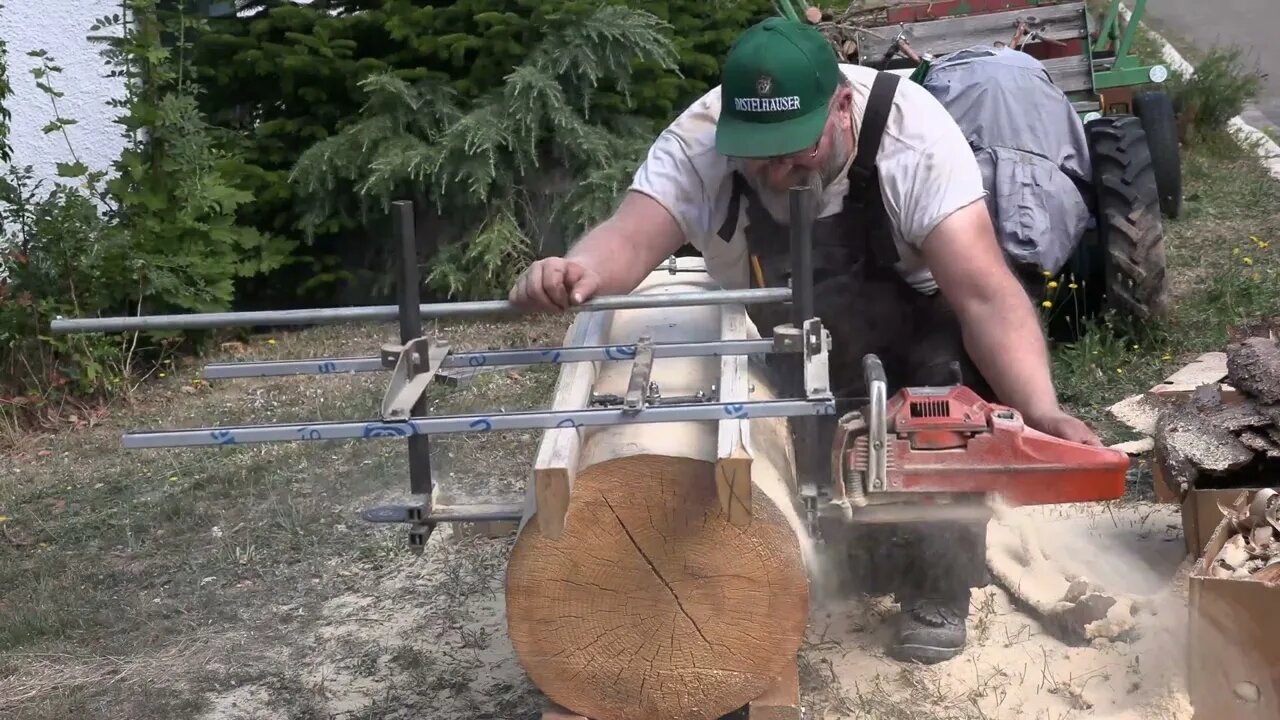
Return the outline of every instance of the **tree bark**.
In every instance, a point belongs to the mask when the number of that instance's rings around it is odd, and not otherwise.
[[[1229,347],[1227,352],[1228,360],[1227,364],[1229,381],[1238,390],[1264,404],[1280,404],[1280,343],[1270,338],[1254,337]]]
[[[716,483],[718,423],[707,421],[582,428],[563,522],[538,522],[536,508],[529,509],[507,566],[507,614],[509,634],[517,656],[535,684],[555,703],[593,720],[712,720],[735,710],[767,691],[793,664],[807,624],[809,594],[801,527],[795,504],[794,466],[785,418],[750,420],[750,518],[734,524],[726,513]],[[614,311],[608,321],[605,344],[626,344],[649,332],[654,343],[720,340],[722,307],[704,307]],[[655,358],[651,376],[665,398],[708,392],[721,380],[721,358]],[[688,292],[715,288],[703,273],[653,273],[635,293]],[[631,362],[602,362],[591,386],[595,393],[626,394]],[[753,372],[751,400],[771,397],[764,376]]]

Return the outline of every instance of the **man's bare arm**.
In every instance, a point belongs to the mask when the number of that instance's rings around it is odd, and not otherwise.
[[[547,258],[534,263],[521,277],[511,290],[510,300],[520,306],[543,311],[563,310],[574,304],[579,304],[597,295],[625,294],[631,291],[663,260],[678,250],[685,240],[682,230],[668,211],[654,199],[642,193],[630,191],[612,216],[591,230],[562,258]]]
[[[1035,311],[1025,290],[1009,268],[997,243],[985,200],[980,200],[954,213],[937,226],[926,240],[923,248],[927,263],[939,287],[956,312],[962,328],[966,349],[1002,402],[1019,410],[1032,427],[1073,441],[1098,444],[1097,438],[1083,423],[1061,411],[1053,383],[1047,345]]]
[[[626,195],[615,214],[588,234],[568,252],[566,259],[595,270],[600,277],[599,294],[623,294],[631,291],[662,261],[677,251],[685,240],[683,233],[671,214],[654,199],[640,192],[630,191]]]

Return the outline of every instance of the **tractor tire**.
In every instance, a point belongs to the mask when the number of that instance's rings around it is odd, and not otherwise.
[[[1167,218],[1177,218],[1182,211],[1183,196],[1179,144],[1179,132],[1173,102],[1169,95],[1162,91],[1150,91],[1136,94],[1133,99],[1134,114],[1139,117],[1147,137],[1147,143],[1150,150],[1162,211]]]
[[[1105,310],[1140,324],[1160,320],[1167,316],[1166,255],[1159,194],[1151,152],[1140,118],[1128,115],[1098,117],[1086,126],[1092,159],[1096,197],[1097,241],[1100,250]]]

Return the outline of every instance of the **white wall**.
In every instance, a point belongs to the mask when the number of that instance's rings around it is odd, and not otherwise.
[[[44,134],[40,131],[54,116],[48,97],[38,89],[30,72],[41,61],[26,55],[31,50],[46,49],[63,72],[53,78],[54,87],[65,94],[58,101],[61,116],[79,121],[66,131],[79,158],[93,170],[108,170],[125,145],[121,130],[112,120],[122,111],[107,104],[110,99],[123,96],[123,83],[118,79],[104,77],[108,70],[99,54],[102,46],[88,42],[89,29],[97,18],[122,13],[120,0],[0,0],[0,36],[7,44],[8,74],[13,93],[5,102],[12,115],[9,141],[13,150],[12,162],[19,166],[32,165],[37,178],[57,179],[55,162],[70,161],[67,144],[61,133]]]

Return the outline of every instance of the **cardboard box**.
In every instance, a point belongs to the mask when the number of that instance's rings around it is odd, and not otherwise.
[[[1196,720],[1260,720],[1280,717],[1280,586],[1247,579],[1223,579],[1212,577],[1210,566],[1232,532],[1225,519],[1215,529],[1189,579],[1188,690]],[[1251,492],[1236,491],[1229,502],[1252,496]]]
[[[1181,513],[1184,536],[1189,554],[1195,558],[1200,558],[1222,522],[1224,517],[1219,505],[1230,507],[1238,500],[1242,493],[1246,493],[1251,497],[1257,488],[1244,489],[1207,490],[1192,490],[1183,498]],[[1280,486],[1271,489],[1280,490]]]

